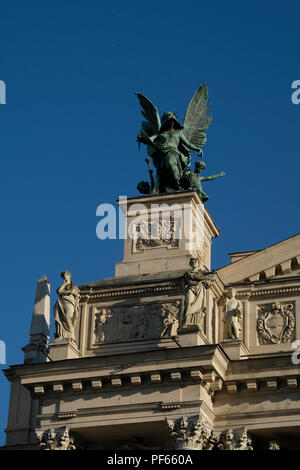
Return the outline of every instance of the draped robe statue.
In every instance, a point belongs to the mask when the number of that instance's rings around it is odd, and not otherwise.
[[[190,263],[192,269],[186,272],[184,277],[186,293],[185,300],[184,325],[198,325],[201,329],[206,310],[206,291],[209,287],[212,279],[211,275],[205,274],[199,270],[199,260],[196,258],[191,258]]]
[[[79,303],[80,295],[78,286],[71,280],[71,274],[67,271],[63,271],[61,274],[63,281],[62,285],[57,289],[58,299],[54,306],[55,332],[55,338],[69,338],[75,342],[74,328],[79,314]]]

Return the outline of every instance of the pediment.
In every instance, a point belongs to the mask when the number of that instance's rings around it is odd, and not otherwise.
[[[245,252],[245,256],[240,257],[235,261],[228,265],[217,270],[218,275],[225,285],[232,283],[242,282],[246,280],[255,281],[284,276],[292,276],[300,274],[300,233],[278,243],[270,246],[262,250],[254,252]]]

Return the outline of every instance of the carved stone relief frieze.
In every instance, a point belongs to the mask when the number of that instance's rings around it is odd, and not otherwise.
[[[295,322],[294,303],[284,303],[276,302],[268,305],[259,306],[256,325],[258,342],[260,345],[284,343],[292,342],[295,337]]]
[[[158,247],[177,248],[179,245],[179,240],[178,231],[180,227],[180,219],[174,219],[174,216],[169,218],[162,218],[156,221],[150,221],[147,219],[142,220],[139,224],[135,226],[135,232],[133,242],[133,252],[141,252],[146,249]]]
[[[181,302],[178,300],[173,302],[149,304],[120,307],[104,308],[100,308],[96,310],[94,319],[95,325],[94,334],[95,332],[95,342],[99,344],[125,342],[143,340],[156,339],[173,336],[176,334],[179,323],[180,306]]]

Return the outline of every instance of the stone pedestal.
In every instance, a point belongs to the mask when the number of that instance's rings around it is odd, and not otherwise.
[[[197,192],[180,193],[146,196],[129,199],[120,199],[118,203],[125,216],[125,228],[124,257],[122,262],[116,264],[115,273],[116,277],[149,273],[154,273],[184,269],[189,269],[189,262],[191,257],[197,257],[200,261],[200,268],[210,270],[211,264],[211,238],[219,236],[219,231],[199,197]]]
[[[231,360],[236,360],[247,359],[249,356],[249,351],[248,349],[242,341],[242,340],[237,339],[235,340],[226,340],[222,342],[221,341],[221,346],[224,351]]]
[[[76,343],[70,339],[66,338],[60,338],[53,340],[50,344],[50,351],[49,356],[52,361],[58,361],[62,360],[69,359],[81,358],[82,356],[77,347]]]
[[[202,345],[208,344],[208,341],[205,335],[201,329],[198,325],[185,325],[177,329],[177,338],[176,338],[181,347],[197,346]]]

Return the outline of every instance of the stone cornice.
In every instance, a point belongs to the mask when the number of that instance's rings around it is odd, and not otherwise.
[[[284,383],[291,388],[294,386],[292,380],[289,384],[287,381],[294,378],[300,377],[300,366],[292,364],[292,352],[284,352],[265,355],[253,356],[246,360],[237,361],[233,361],[228,368],[224,385],[236,383],[237,384],[245,384],[252,382],[259,384],[275,381]]]
[[[278,287],[258,289],[255,288],[254,283],[246,289],[238,289],[237,297],[241,299],[246,298],[265,297],[282,296],[300,295],[300,285],[294,286]]]
[[[85,289],[80,289],[81,298],[80,299],[81,303],[89,301],[89,302],[93,302],[101,299],[109,299],[123,297],[134,297],[143,295],[147,295],[151,296],[156,295],[161,295],[165,293],[169,293],[170,291],[183,293],[183,285],[182,278],[178,278],[180,279],[175,279],[166,283],[160,283],[160,285],[148,285],[138,286],[140,285],[125,288],[119,287],[101,290],[101,289],[92,287]]]
[[[141,296],[155,296],[167,294],[171,292],[178,293],[184,295],[184,278],[183,278],[185,271],[182,271],[173,277],[168,276],[167,278],[159,277],[156,279],[149,280],[146,278],[142,280],[134,278],[131,282],[122,282],[122,280],[112,279],[110,284],[106,281],[80,286],[81,304],[86,302],[93,303],[99,300],[108,300],[122,297],[123,298],[127,297],[132,298]],[[223,294],[224,286],[217,273],[218,272],[212,272],[215,278],[211,288],[217,299]]]
[[[78,368],[78,359],[71,359],[63,361],[49,362],[41,364],[12,366],[11,372],[20,376],[22,385],[38,394],[43,394],[51,388],[51,393],[64,391],[66,387],[72,388],[77,391],[81,391],[84,387],[99,388],[105,387],[109,389],[120,387],[136,387],[163,382],[168,383],[186,383],[198,381],[209,384],[213,381],[224,378],[229,361],[218,345],[207,345],[207,346],[148,351],[143,352],[105,357],[90,357],[80,359],[80,368]],[[213,380],[211,372],[213,372]]]
[[[20,378],[20,376],[12,369],[14,368],[11,368],[3,370],[3,374],[4,373],[6,377],[9,382],[15,382],[19,380]]]

